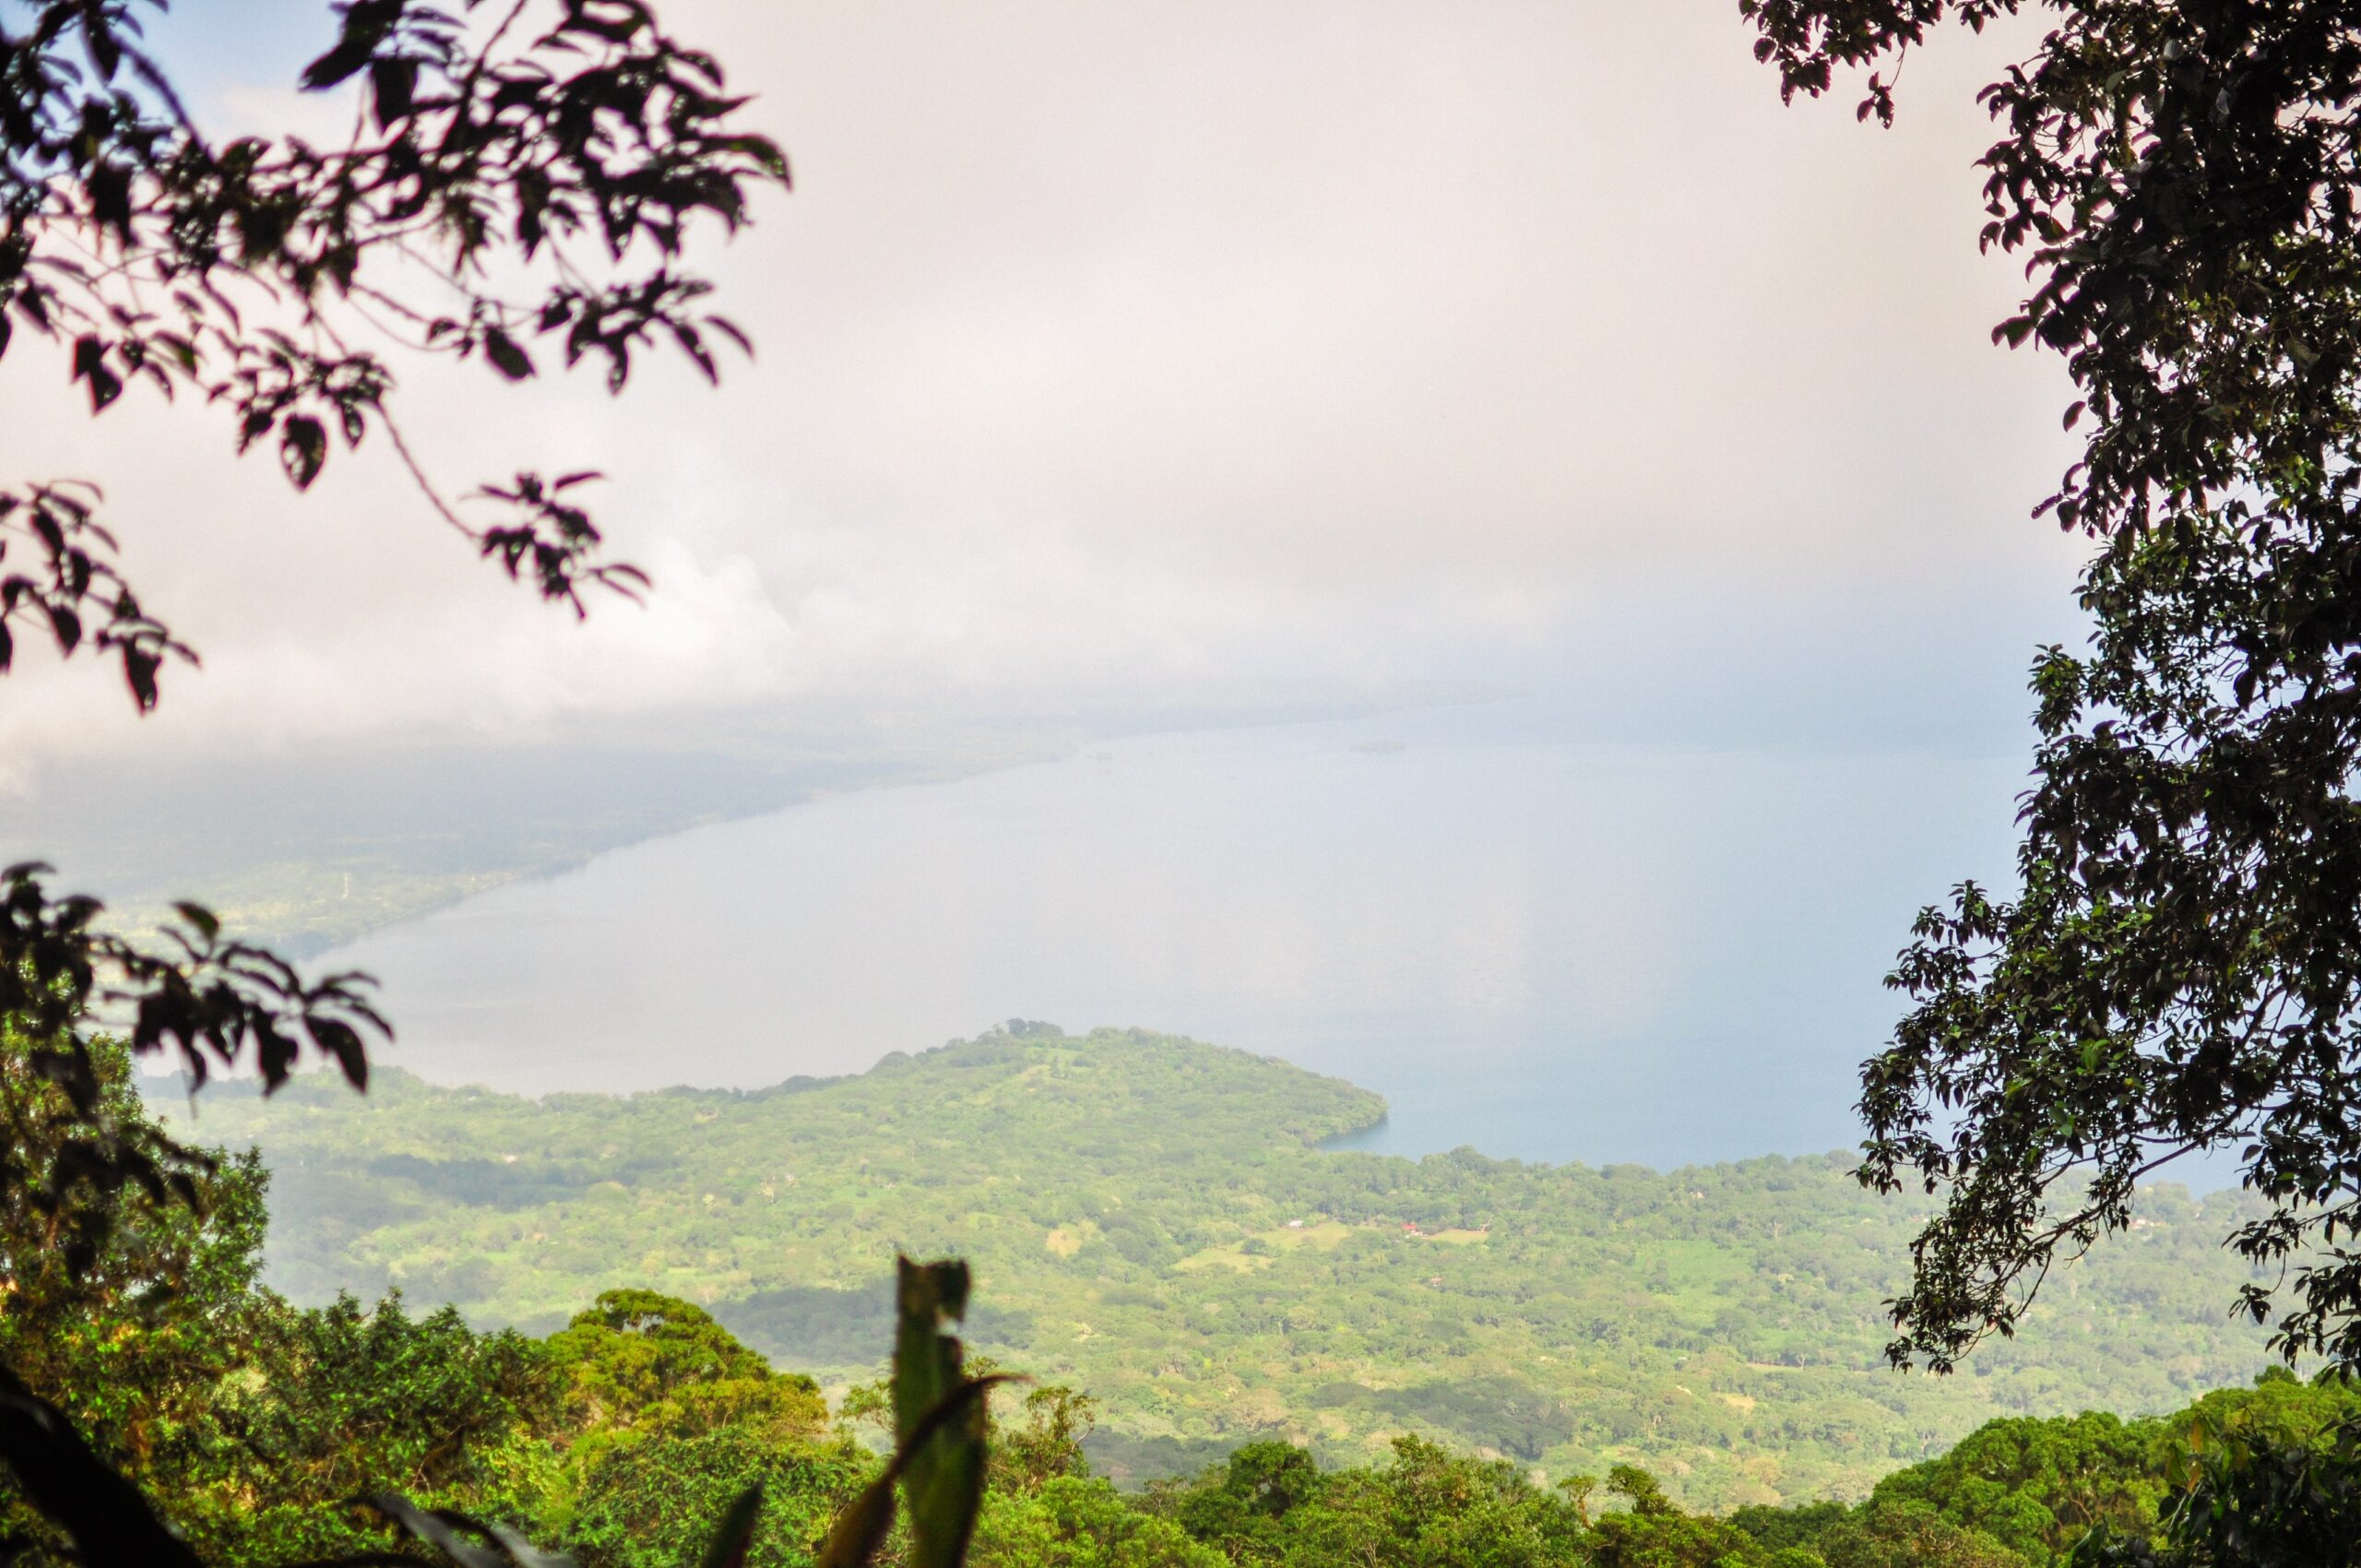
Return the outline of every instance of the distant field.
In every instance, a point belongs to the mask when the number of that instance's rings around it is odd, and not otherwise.
[[[979,1273],[974,1338],[1010,1365],[1081,1386],[1104,1402],[1099,1463],[1130,1477],[1186,1467],[1246,1439],[1283,1433],[1342,1457],[1367,1455],[1401,1430],[1442,1435],[1560,1475],[1630,1459],[1649,1465],[1699,1505],[1858,1493],[1885,1470],[1940,1451],[1992,1413],[2164,1409],[2262,1365],[2259,1336],[2225,1317],[2241,1272],[2218,1245],[2234,1194],[2195,1203],[2176,1187],[2146,1194],[2144,1226],[2056,1279],[2026,1333],[1945,1381],[1886,1371],[1882,1318],[1916,1209],[1862,1193],[1838,1158],[1766,1159],[1670,1172],[1497,1162],[1465,1152],[1415,1161],[1312,1146],[1382,1113],[1377,1096],[1269,1059],[1140,1032],[1067,1038],[1043,1029],[891,1059],[862,1076],[758,1090],[525,1099],[386,1074],[366,1102],[315,1080],[266,1103],[234,1087],[206,1094],[195,1132],[208,1142],[261,1145],[274,1173],[271,1278],[301,1300],[400,1287],[414,1298],[456,1300],[480,1321],[552,1327],[603,1287],[640,1284],[700,1301],[766,1354],[839,1383],[872,1374],[884,1349],[886,1269],[894,1249],[967,1254]]]

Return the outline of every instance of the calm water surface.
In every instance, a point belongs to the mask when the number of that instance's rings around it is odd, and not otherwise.
[[[946,785],[850,794],[631,848],[554,880],[506,888],[366,939],[332,956],[379,974],[403,1040],[388,1058],[433,1078],[525,1090],[765,1085],[796,1074],[845,1073],[1013,1017],[1152,1028],[1280,1056],[1383,1092],[1392,1116],[1359,1145],[1417,1155],[1468,1144],[1498,1157],[1658,1165],[1851,1146],[1854,1065],[1881,1041],[1897,1008],[1880,982],[1916,909],[1963,875],[2004,873],[2023,759],[1584,745],[1509,705],[1330,723],[1160,736]]]

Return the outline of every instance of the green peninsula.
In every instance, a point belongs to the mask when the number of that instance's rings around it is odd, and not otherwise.
[[[1269,1058],[1133,1030],[1078,1036],[1023,1023],[838,1080],[795,1079],[768,1089],[523,1099],[384,1072],[365,1100],[324,1079],[302,1080],[268,1102],[236,1084],[160,1102],[180,1130],[210,1144],[259,1146],[272,1173],[269,1278],[301,1302],[398,1287],[417,1304],[454,1301],[475,1321],[551,1330],[602,1289],[638,1285],[697,1301],[778,1364],[842,1384],[876,1375],[893,1253],[969,1257],[979,1280],[975,1341],[1003,1363],[1083,1388],[1103,1403],[1094,1461],[1120,1478],[1180,1471],[1253,1439],[1288,1437],[1336,1462],[1368,1463],[1398,1433],[1426,1434],[1558,1476],[1636,1462],[1696,1507],[1860,1496],[1879,1476],[1941,1452],[1993,1415],[2166,1410],[2264,1365],[2260,1334],[2227,1317],[2243,1267],[2217,1245],[2237,1195],[2146,1191],[2140,1228],[2053,1279],[2026,1335],[1986,1348],[1951,1379],[1899,1374],[1885,1366],[1883,1319],[1920,1207],[1862,1192],[1840,1154],[1656,1171],[1495,1160],[1467,1150],[1415,1160],[1318,1146],[1382,1115],[1378,1096]]]

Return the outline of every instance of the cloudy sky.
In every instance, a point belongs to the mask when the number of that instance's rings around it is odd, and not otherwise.
[[[430,366],[409,373],[406,417],[431,466],[455,486],[525,466],[607,469],[600,516],[659,591],[578,628],[497,580],[432,519],[383,450],[336,460],[311,496],[291,496],[268,459],[235,462],[221,419],[132,397],[95,423],[78,413],[55,360],[20,350],[0,367],[0,469],[103,480],[136,581],[208,658],[202,676],[177,678],[148,733],[312,743],[359,735],[515,734],[567,719],[700,706],[1165,701],[1240,683],[1456,680],[1650,689],[1672,710],[1736,683],[1760,723],[1834,705],[1852,741],[1969,726],[1981,744],[2017,745],[2023,670],[2036,639],[2070,636],[2074,543],[2025,515],[2064,463],[2058,365],[1987,342],[2022,285],[2013,263],[1977,255],[1977,86],[2009,41],[1955,39],[1911,63],[1897,131],[1857,126],[1850,96],[1783,109],[1732,4],[1536,3],[841,4],[689,0],[665,8],[677,33],[714,44],[793,158],[798,187],[710,263],[761,354],[717,392],[669,367],[612,405],[585,380],[509,391]],[[165,39],[189,51],[205,113],[224,131],[312,123],[327,111],[286,90],[331,25],[309,0],[185,7]],[[12,681],[0,739],[19,761],[114,747],[134,730],[101,671],[34,668]]]

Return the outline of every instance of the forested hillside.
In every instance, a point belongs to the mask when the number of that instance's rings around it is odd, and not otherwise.
[[[1094,1459],[1121,1478],[1175,1472],[1259,1437],[1301,1440],[1334,1462],[1369,1462],[1400,1432],[1430,1434],[1556,1475],[1643,1463],[1691,1505],[1718,1507],[1863,1493],[1877,1477],[1940,1452],[1994,1414],[2165,1410],[2260,1367],[2260,1336],[2226,1318],[2241,1271],[2218,1245],[2234,1194],[2197,1202],[2174,1186],[2146,1191],[2141,1229],[2052,1282],[2030,1335],[1986,1349],[1945,1381],[1887,1371],[1880,1302],[1897,1283],[1918,1208],[1863,1193],[1838,1155],[1657,1172],[1496,1161],[1467,1151],[1414,1161],[1315,1146],[1382,1113],[1376,1096],[1263,1057],[1133,1031],[1073,1037],[1026,1025],[832,1081],[794,1080],[767,1090],[526,1099],[382,1073],[365,1101],[328,1081],[299,1082],[267,1104],[236,1085],[206,1090],[190,1130],[206,1143],[260,1146],[273,1173],[268,1277],[300,1301],[399,1286],[420,1303],[454,1300],[477,1322],[550,1331],[602,1289],[638,1285],[696,1301],[777,1362],[842,1384],[875,1375],[893,1252],[965,1254],[978,1271],[978,1347],[1101,1401]],[[160,1095],[174,1122],[189,1126],[187,1102]]]

